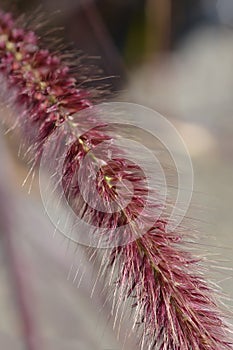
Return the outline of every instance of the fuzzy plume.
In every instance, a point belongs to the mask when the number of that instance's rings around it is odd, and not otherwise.
[[[8,91],[15,91],[11,100],[14,108],[21,111],[17,120],[36,162],[40,159],[44,146],[49,138],[56,131],[68,134],[69,146],[63,165],[62,184],[67,199],[74,210],[82,219],[98,228],[101,226],[105,228],[104,234],[108,241],[115,239],[114,234],[119,227],[125,227],[118,238],[118,246],[110,249],[104,254],[105,258],[103,270],[110,276],[117,276],[114,284],[119,297],[117,303],[116,309],[128,299],[133,300],[134,318],[134,325],[139,327],[138,331],[141,336],[141,348],[163,350],[214,350],[233,349],[228,329],[214,291],[204,279],[201,261],[184,250],[182,245],[184,238],[178,231],[166,233],[167,219],[155,219],[151,221],[151,212],[161,205],[155,191],[147,209],[142,215],[149,191],[143,171],[135,164],[128,161],[125,155],[126,151],[113,146],[114,134],[107,124],[95,119],[95,115],[90,114],[90,118],[84,119],[77,114],[74,121],[73,115],[78,112],[92,106],[91,97],[88,91],[78,88],[77,79],[70,75],[69,68],[60,57],[40,47],[40,40],[34,32],[19,27],[10,14],[0,12],[0,71]],[[98,193],[102,199],[106,210],[100,212],[87,204],[77,183],[77,174],[82,160],[87,154],[91,154],[83,179],[86,197],[91,197],[92,192],[91,183],[92,171]],[[108,142],[109,148],[99,152],[97,157],[92,154],[101,142]],[[131,182],[134,190],[130,193],[123,187],[117,185],[123,181]],[[149,221],[151,225],[143,235],[138,235],[139,226],[145,227]],[[118,204],[119,210],[108,213],[113,200]],[[86,124],[89,130],[78,137],[76,131],[82,129]],[[110,150],[113,155],[111,162],[106,162],[105,156]],[[60,145],[56,144],[54,148],[54,158]],[[95,169],[96,164],[102,164],[97,173]],[[119,244],[127,237],[126,244]],[[135,226],[135,219],[140,223]]]

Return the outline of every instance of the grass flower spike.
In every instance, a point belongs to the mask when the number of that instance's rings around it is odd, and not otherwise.
[[[5,104],[11,103],[12,108],[18,115],[15,123],[22,131],[22,137],[29,148],[34,160],[34,165],[39,161],[44,149],[51,138],[56,133],[56,142],[50,146],[57,166],[54,171],[59,167],[61,149],[68,148],[62,163],[62,176],[57,178],[63,189],[66,198],[76,215],[91,227],[93,236],[113,244],[106,250],[103,271],[110,279],[115,278],[113,285],[118,298],[113,307],[115,311],[128,300],[132,300],[133,321],[139,335],[141,349],[168,350],[216,350],[233,349],[228,327],[214,291],[204,278],[204,269],[200,260],[185,250],[185,237],[178,229],[173,232],[167,232],[168,219],[152,215],[162,207],[157,189],[150,189],[144,172],[140,166],[127,158],[128,149],[122,149],[114,143],[115,137],[114,129],[104,121],[98,120],[92,108],[92,93],[87,89],[79,89],[79,78],[71,75],[69,66],[65,62],[62,55],[55,54],[41,47],[41,41],[34,32],[20,26],[9,13],[0,12],[0,68],[2,83],[2,99]],[[102,201],[102,210],[96,205],[100,197]],[[85,118],[77,112],[88,110]],[[110,152],[112,156],[111,161],[107,160]],[[83,160],[87,166],[83,169],[82,164]],[[98,243],[94,251],[98,254]],[[99,228],[103,229],[98,237]],[[97,147],[104,143],[105,147]],[[140,234],[142,227],[144,232]]]

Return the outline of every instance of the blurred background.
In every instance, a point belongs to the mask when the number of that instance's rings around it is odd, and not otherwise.
[[[233,286],[232,280],[233,224],[233,161],[233,0],[30,0],[4,1],[1,6],[18,14],[35,17],[38,25],[43,19],[44,23],[41,33],[49,32],[54,27],[63,29],[51,35],[59,37],[76,49],[83,52],[101,74],[101,84],[105,85],[108,92],[106,99],[138,103],[156,110],[168,118],[177,128],[187,144],[193,163],[195,180],[193,198],[188,215],[192,229],[196,231],[199,238],[198,251],[210,257],[208,265],[212,267],[211,278],[219,284],[228,298],[224,301],[232,308]],[[29,169],[18,155],[19,142],[14,134],[5,136],[2,130],[0,141],[0,156],[2,160],[0,171],[0,229],[2,233],[0,243],[0,347],[7,350],[103,350],[138,349],[133,335],[128,336],[127,322],[123,323],[122,330],[112,330],[113,321],[110,315],[111,302],[107,303],[99,281],[91,299],[90,295],[98,270],[98,264],[94,267],[86,258],[85,253],[56,233],[43,208],[38,189],[38,178],[34,180],[30,195],[28,195],[30,184],[21,187]]]

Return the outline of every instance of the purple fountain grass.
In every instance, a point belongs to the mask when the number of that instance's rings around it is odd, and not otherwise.
[[[90,117],[85,119],[75,113],[92,106],[92,97],[88,90],[79,89],[77,78],[71,76],[68,65],[64,63],[62,57],[41,48],[39,37],[32,31],[19,27],[10,14],[0,12],[0,69],[7,91],[14,91],[12,108],[22,111],[17,120],[20,127],[34,157],[35,163],[39,160],[47,141],[54,132],[66,133],[69,137],[69,148],[63,165],[62,184],[67,200],[79,217],[98,228],[103,226],[109,242],[117,238],[113,235],[119,227],[124,227],[121,232],[121,237],[117,237],[119,247],[107,250],[104,269],[111,276],[117,275],[115,287],[119,295],[118,305],[123,304],[127,298],[133,301],[134,325],[140,327],[138,331],[141,336],[140,345],[142,349],[173,350],[214,350],[233,349],[229,331],[224,314],[221,310],[214,290],[203,278],[203,269],[200,259],[193,257],[190,253],[185,251],[184,236],[178,231],[166,233],[168,222],[165,218],[155,219],[143,236],[137,232],[140,226],[145,227],[151,220],[152,211],[162,205],[155,192],[145,213],[144,211],[149,189],[143,172],[138,165],[127,160],[126,151],[113,146],[114,133],[108,130],[108,124],[97,120],[90,110]],[[91,206],[85,201],[78,185],[77,176],[81,162],[88,153],[91,155],[82,179],[85,186],[85,194],[88,199],[92,196],[91,177],[95,180],[97,192],[103,200],[105,210],[99,211]],[[97,157],[91,153],[104,141],[109,143],[109,148],[100,150]],[[123,186],[118,186],[123,180],[132,183],[133,189],[131,193]],[[111,162],[105,162],[106,152],[110,150],[113,155]],[[87,125],[89,129],[80,136],[75,132],[81,129]],[[110,211],[113,200],[118,206],[118,210],[114,212]],[[102,165],[96,174],[96,163]],[[55,144],[54,151],[61,145]],[[135,226],[135,218],[140,223]],[[126,239],[127,244],[121,244]]]

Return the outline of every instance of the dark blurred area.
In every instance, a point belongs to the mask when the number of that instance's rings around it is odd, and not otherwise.
[[[186,37],[195,29],[207,24],[217,26],[220,22],[216,1],[204,0],[180,0],[176,1],[168,0],[95,0],[40,0],[22,1],[18,0],[7,3],[7,9],[13,9],[19,13],[25,12],[30,13],[39,7],[49,21],[50,26],[64,27],[64,38],[66,42],[71,42],[80,50],[90,56],[98,56],[101,60],[100,64],[106,75],[115,75],[122,81],[125,77],[126,70],[142,62],[157,52],[175,50]]]

